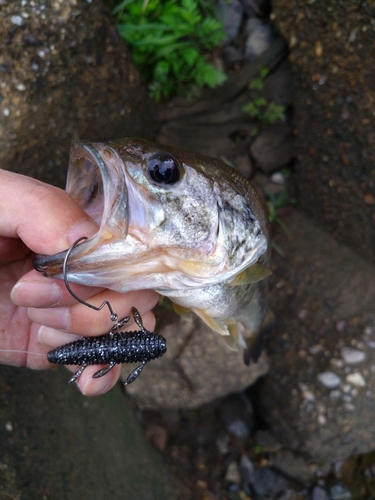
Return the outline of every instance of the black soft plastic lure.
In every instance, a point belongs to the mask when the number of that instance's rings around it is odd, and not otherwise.
[[[150,331],[146,330],[143,325],[142,319],[137,309],[132,307],[132,315],[134,320],[139,327],[141,331],[125,332],[120,332],[119,329],[130,321],[130,316],[127,317],[115,324],[108,334],[95,337],[85,337],[81,339],[58,347],[50,351],[47,355],[48,362],[64,365],[82,365],[68,382],[71,383],[78,379],[87,366],[108,363],[108,366],[94,373],[93,378],[99,378],[107,374],[116,364],[141,362],[142,363],[130,373],[125,382],[125,385],[132,383],[140,374],[146,363],[154,359],[161,357],[167,350],[166,343],[166,339],[162,336]]]

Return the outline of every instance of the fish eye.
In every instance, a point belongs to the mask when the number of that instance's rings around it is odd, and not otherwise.
[[[180,179],[181,175],[181,170],[176,159],[171,155],[167,153],[162,152],[158,152],[150,157],[147,162],[147,168],[150,176],[153,181],[158,184],[164,184],[169,185],[177,183]]]

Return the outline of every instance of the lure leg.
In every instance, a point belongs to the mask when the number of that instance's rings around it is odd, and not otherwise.
[[[111,336],[122,327],[129,322],[130,318],[130,316],[127,316],[115,324],[112,328],[109,333]]]
[[[129,375],[126,380],[124,386],[128,385],[136,380],[136,379],[140,374],[143,369],[144,365],[145,367],[146,362],[143,362],[143,363],[134,369]]]
[[[140,313],[139,312],[135,307],[132,307],[132,312],[133,318],[135,322],[141,330],[142,331],[144,332],[145,330]]]
[[[111,362],[107,367],[102,369],[98,371],[93,374],[92,378],[100,378],[107,374],[116,364],[115,362]]]
[[[69,381],[69,384],[71,384],[79,378],[84,370],[88,365],[87,363],[84,363],[75,373],[71,378]]]

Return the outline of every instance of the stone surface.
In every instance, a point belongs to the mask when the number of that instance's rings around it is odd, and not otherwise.
[[[318,461],[336,461],[355,454],[365,453],[375,448],[375,426],[373,417],[375,410],[375,352],[371,344],[375,322],[375,269],[350,249],[341,245],[300,214],[292,211],[284,214],[283,220],[289,234],[289,238],[279,227],[275,241],[286,255],[273,254],[273,275],[270,280],[270,305],[276,317],[276,325],[269,338],[268,351],[270,358],[270,372],[258,386],[257,410],[270,425],[273,433],[284,445],[303,454],[306,458]],[[327,372],[335,374],[341,382],[333,389],[319,382],[319,375]],[[361,363],[351,365],[343,362],[342,353],[362,352]],[[346,321],[346,328],[337,332],[338,321]]]
[[[295,180],[298,200],[302,208],[338,240],[354,249],[371,262],[375,264],[375,203],[374,199],[375,183],[375,139],[374,124],[375,90],[374,67],[370,62],[375,60],[374,29],[374,17],[375,5],[373,0],[356,4],[349,0],[318,0],[307,2],[303,0],[274,0],[272,20],[289,43],[294,77],[293,89],[294,106],[296,169]]]
[[[259,134],[250,148],[251,154],[255,161],[257,166],[263,171],[269,174],[290,162],[294,156],[292,126],[288,123],[280,123],[265,127]]]
[[[63,500],[77,498],[84,500],[122,499],[157,500],[181,498],[179,491],[170,495],[167,491],[167,472],[162,460],[145,439],[128,400],[119,385],[103,396],[89,398],[82,396],[76,388],[68,385],[69,374],[64,368],[39,372],[18,368],[0,366],[0,443],[0,499],[44,499]]]
[[[118,34],[107,6],[101,0],[59,0],[52,2],[36,0],[32,2],[0,2],[0,163],[1,167],[35,177],[53,184],[63,186],[71,142],[77,140],[103,140],[119,138],[129,135],[153,138],[155,123],[153,119],[153,107],[124,43]]]
[[[143,408],[162,409],[193,408],[236,391],[246,388],[267,372],[268,364],[265,354],[260,359],[257,364],[246,366],[243,362],[243,351],[231,351],[217,333],[212,331],[196,316],[193,323],[189,323],[164,307],[159,307],[157,315],[158,332],[167,339],[167,353],[160,359],[148,364],[143,371],[136,383],[127,386],[126,391],[134,397],[138,405]],[[125,381],[129,373],[129,366],[124,366],[122,376]]]

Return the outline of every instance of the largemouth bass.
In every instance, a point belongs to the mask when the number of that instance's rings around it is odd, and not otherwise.
[[[127,138],[123,140],[104,143],[78,142],[72,145],[66,190],[71,196],[100,226],[98,233],[73,249],[70,255],[67,268],[69,281],[85,285],[105,287],[120,292],[144,289],[152,289],[170,298],[176,311],[188,320],[195,313],[216,332],[220,333],[231,348],[248,348],[260,328],[267,309],[267,281],[270,250],[268,219],[266,209],[252,184],[234,169],[221,161],[196,153],[139,139]],[[35,268],[47,275],[62,278],[62,266],[66,251],[52,256],[37,255],[34,262]],[[255,348],[251,355],[255,362],[260,353]]]

